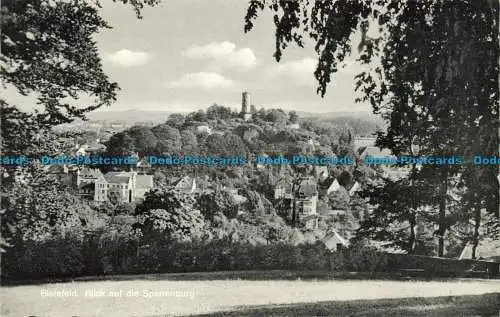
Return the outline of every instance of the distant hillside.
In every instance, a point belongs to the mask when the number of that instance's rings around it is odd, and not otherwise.
[[[379,117],[369,112],[336,112],[320,113],[298,112],[299,116],[305,120],[317,120],[330,123],[338,126],[347,125],[351,126],[354,130],[354,133],[359,136],[371,136],[376,130],[381,129],[383,130],[386,125],[384,121]]]
[[[154,111],[132,110],[126,111],[105,111],[93,112],[87,115],[90,121],[118,121],[122,123],[128,124],[132,124],[138,122],[158,122],[158,123],[166,121],[173,112],[163,111]]]
[[[305,118],[314,118],[329,119],[344,118],[342,117],[349,118],[353,118],[372,121],[376,121],[382,123],[384,121],[379,117],[370,112],[366,111],[350,112],[333,112],[319,113],[309,112],[297,111],[299,116]]]
[[[132,125],[138,123],[150,122],[153,123],[162,123],[166,121],[170,115],[175,112],[166,111],[134,110],[130,110],[126,111],[105,111],[93,112],[87,115],[90,121],[99,122],[118,122],[127,125]],[[383,120],[369,112],[338,112],[318,113],[299,111],[297,111],[299,117],[304,118],[318,119],[320,120],[333,121],[338,124],[344,121],[346,122],[359,121],[366,123],[371,126],[384,126]]]

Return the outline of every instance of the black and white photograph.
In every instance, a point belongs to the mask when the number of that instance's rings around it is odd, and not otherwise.
[[[1,0],[0,115],[0,317],[258,317],[500,317],[500,71],[499,0]]]

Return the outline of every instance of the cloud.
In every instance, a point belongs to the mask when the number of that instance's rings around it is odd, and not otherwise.
[[[117,66],[125,68],[133,67],[137,66],[141,66],[145,64],[149,61],[150,57],[148,53],[144,52],[138,52],[140,51],[135,52],[127,49],[123,49],[112,53],[107,53],[105,57],[108,61]]]
[[[257,63],[257,59],[252,49],[246,48],[237,49],[235,44],[226,41],[218,43],[214,42],[201,46],[196,45],[189,48],[183,52],[183,55],[189,58],[199,60],[207,60],[211,62],[210,67],[214,69],[228,68],[240,71],[247,71],[255,67]]]
[[[317,60],[309,57],[302,59],[278,64],[270,67],[267,71],[268,76],[272,79],[280,79],[287,78],[293,81],[296,85],[307,86],[314,85],[315,83],[314,72],[316,68],[317,64]]]
[[[196,73],[189,73],[184,75],[179,79],[175,81],[170,82],[167,86],[171,87],[182,88],[197,88],[209,90],[212,89],[229,87],[235,83],[231,80],[226,78],[219,74],[211,72],[198,72]]]

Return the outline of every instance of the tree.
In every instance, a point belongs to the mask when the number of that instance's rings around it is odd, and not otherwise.
[[[224,120],[229,119],[232,117],[232,112],[231,108],[223,106],[216,104],[214,104],[211,106],[206,110],[207,118],[211,120],[215,120],[220,119]]]
[[[158,139],[148,127],[142,126],[134,126],[127,130],[127,134],[134,140],[135,150],[141,155],[146,155],[150,153],[156,153],[156,148],[158,144]]]
[[[183,241],[201,237],[204,226],[203,218],[198,210],[194,210],[181,208],[170,208],[169,210],[161,209],[156,209],[150,210],[145,214],[143,216],[142,222],[139,227],[145,236],[152,238],[156,235],[160,235],[161,238],[172,238],[178,241]]]
[[[293,124],[298,123],[299,117],[297,113],[295,112],[297,111],[290,111],[289,114],[289,122]]]
[[[370,185],[365,191],[361,193],[361,197],[368,198],[371,205],[376,206],[375,210],[371,213],[361,222],[360,227],[357,231],[357,237],[366,237],[375,240],[384,242],[389,246],[395,246],[411,253],[412,247],[415,243],[416,237],[415,233],[416,221],[415,213],[408,209],[406,202],[412,193],[413,188],[410,188],[407,180],[395,181],[385,180],[385,183]]]
[[[347,210],[349,205],[349,195],[347,191],[344,187],[340,187],[339,190],[333,192],[328,195],[328,203],[331,209],[334,209]]]
[[[217,191],[204,193],[198,197],[196,205],[197,207],[205,217],[206,219],[213,220],[215,215],[219,213],[223,214],[226,218],[232,219],[236,217],[238,212],[238,206],[230,192],[223,190],[215,190]]]
[[[203,122],[207,121],[208,118],[207,115],[204,110],[201,109],[197,111],[189,113],[186,117],[186,121],[188,122],[192,121]]]
[[[335,134],[339,135],[337,141],[333,145],[334,152],[342,156],[354,157],[355,153],[354,148],[354,132],[349,126],[345,126],[339,129],[341,130]]]
[[[182,144],[181,140],[181,136],[178,129],[174,128],[167,124],[161,124],[152,128],[151,131],[155,136],[158,139],[157,150],[158,153],[163,153],[176,154],[180,151]]]
[[[53,154],[57,148],[51,127],[58,124],[71,122],[76,118],[85,119],[86,113],[101,107],[110,105],[115,101],[118,88],[117,83],[111,82],[104,72],[94,36],[100,31],[111,27],[99,14],[99,2],[79,0],[61,1],[36,0],[32,1],[16,1],[8,0],[1,3],[1,35],[2,51],[0,71],[3,87],[17,90],[23,96],[30,95],[36,97],[40,109],[30,114],[0,98],[1,134],[1,150],[3,155],[23,155],[34,157],[43,154]],[[26,182],[28,187],[20,190],[19,194],[30,193],[15,206],[11,204],[7,217],[11,217],[20,230],[36,231],[62,223],[61,226],[70,226],[78,218],[68,217],[58,218],[55,212],[69,213],[69,209],[81,207],[79,212],[87,210],[76,202],[63,191],[39,193],[43,177],[34,176],[32,171],[36,166],[22,167],[22,172],[26,178],[32,180]],[[132,5],[138,17],[144,5],[156,5],[160,0],[122,0]],[[13,187],[20,185],[2,183],[2,194],[9,196]],[[26,219],[18,219],[24,212]],[[36,183],[32,183],[33,178],[37,178]],[[3,210],[5,201],[1,201]],[[2,225],[10,222],[2,221]],[[22,227],[33,225],[37,227]]]
[[[236,134],[232,133],[227,133],[224,137],[228,151],[227,150],[226,155],[233,156],[246,156],[247,149],[246,148],[245,144],[241,138]]]
[[[2,236],[9,241],[44,241],[52,237],[68,234],[74,230],[99,226],[104,226],[104,222],[99,221],[103,218],[92,212],[89,206],[85,204],[63,187],[57,184],[56,180],[41,174],[37,180],[28,180],[26,184],[17,182],[5,189],[2,199],[2,204],[4,211],[2,218]]]
[[[285,128],[288,119],[288,115],[281,109],[270,109],[267,113],[265,119],[266,121],[271,122],[276,126],[281,128]]]
[[[282,2],[270,4],[266,7],[273,12],[276,29],[276,60],[280,61],[284,49],[291,43],[303,46],[303,36],[308,35],[313,41],[320,60],[314,75],[319,82],[318,93],[324,96],[331,77],[351,53],[353,33],[357,31],[361,32],[361,41],[357,47],[360,53],[359,61],[367,70],[356,76],[357,81],[356,90],[362,94],[358,101],[371,102],[374,113],[382,115],[388,124],[387,130],[379,134],[377,145],[388,147],[396,154],[407,152],[411,141],[416,135],[424,146],[422,153],[427,155],[448,156],[459,153],[465,156],[473,153],[474,147],[487,156],[497,154],[498,134],[490,131],[499,131],[498,72],[498,2],[490,0],[474,1],[469,0],[451,1],[359,1],[316,1],[312,6],[307,2]],[[440,194],[439,213],[439,255],[443,255],[443,238],[446,228],[447,193],[449,189],[449,179],[460,171],[445,167],[434,170],[440,175],[439,190]],[[498,168],[491,168],[488,178],[491,182],[488,191],[494,198],[488,208],[499,217],[499,205],[498,184],[492,179],[498,172]],[[247,13],[245,31],[250,31],[259,12],[266,8],[265,1],[250,1]],[[380,36],[376,38],[369,36],[370,27],[379,29]]]
[[[188,130],[182,130],[180,134],[181,136],[182,146],[182,150],[184,154],[195,154],[198,150],[198,142],[196,136],[192,131]]]
[[[168,118],[166,122],[166,124],[170,126],[175,128],[180,129],[184,126],[185,120],[186,120],[184,115],[177,113],[172,113]]]
[[[25,1],[9,1],[2,1],[1,8],[2,17],[1,28],[2,54],[0,72],[4,86],[9,85],[23,95],[30,94],[37,97],[37,102],[43,109],[30,115],[21,111],[14,105],[8,104],[5,100],[1,100],[2,112],[2,123],[12,121],[21,123],[26,131],[22,139],[17,141],[18,145],[23,144],[26,148],[33,140],[33,135],[54,125],[72,121],[76,118],[85,118],[85,114],[103,106],[109,106],[116,99],[117,83],[110,82],[108,76],[103,72],[102,65],[94,35],[103,29],[111,27],[99,14],[99,5],[97,1],[72,0],[68,1],[49,1],[45,0]],[[13,144],[8,141],[20,135],[15,131],[2,124],[3,149]],[[139,17],[143,5],[156,5],[159,0],[136,0],[130,2]],[[94,102],[83,104],[77,100],[83,96],[93,97]]]
[[[117,155],[127,154],[131,153],[135,151],[135,140],[125,131],[121,132],[112,135],[106,144],[108,154]]]
[[[224,155],[228,149],[226,141],[223,135],[217,134],[210,134],[212,135],[208,135],[205,141],[204,147],[208,154],[211,155]]]

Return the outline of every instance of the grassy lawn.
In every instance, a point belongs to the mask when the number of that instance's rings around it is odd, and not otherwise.
[[[252,308],[244,307],[237,308],[233,311],[212,313],[208,314],[192,315],[192,317],[234,317],[267,316],[271,317],[328,316],[371,317],[481,317],[495,317],[499,316],[500,304],[500,293],[470,296],[422,298],[389,299],[369,300],[339,301],[333,301],[313,303],[303,303],[288,305],[261,306]]]
[[[380,316],[433,316],[474,317],[497,316],[500,305],[500,280],[403,281],[379,280],[259,280],[215,279],[221,275],[216,274],[204,279],[197,275],[198,279],[181,279],[182,275],[177,275],[170,279],[166,276],[139,276],[103,281],[79,281],[60,283],[12,286],[0,288],[2,303],[0,316],[45,316],[49,317],[68,316],[99,316],[114,317],[139,316],[144,317],[177,316]]]

